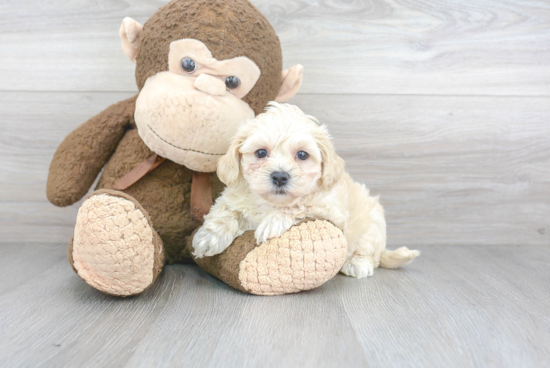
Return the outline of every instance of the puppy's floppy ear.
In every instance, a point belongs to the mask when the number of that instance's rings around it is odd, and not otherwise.
[[[226,186],[230,187],[235,185],[238,181],[239,176],[240,172],[240,149],[243,143],[246,138],[243,134],[239,133],[234,137],[226,154],[219,159],[217,165],[217,174],[219,178]]]
[[[330,139],[330,137],[324,125],[320,130],[320,133],[316,135],[317,144],[322,154],[322,174],[319,183],[320,188],[326,190],[330,190],[339,180],[344,173],[345,163],[343,159],[338,156]]]

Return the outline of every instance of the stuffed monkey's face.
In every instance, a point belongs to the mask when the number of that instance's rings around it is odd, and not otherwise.
[[[168,71],[158,73],[148,78],[140,93],[136,103],[135,120],[139,134],[147,146],[157,154],[196,171],[208,172],[215,171],[217,159],[224,155],[228,148],[230,139],[234,134],[241,123],[254,117],[254,113],[247,103],[241,100],[249,92],[259,79],[260,71],[256,64],[246,57],[237,57],[233,59],[219,61],[213,58],[207,46],[200,41],[193,39],[176,40],[170,44]]]
[[[215,172],[217,160],[226,153],[231,138],[236,132],[239,125],[252,118],[272,99],[284,103],[298,92],[302,81],[303,66],[296,65],[281,72],[282,60],[278,38],[265,18],[246,0],[216,1],[205,7],[203,3],[190,0],[172,0],[150,18],[151,26],[145,28],[133,19],[125,17],[119,31],[123,52],[133,62],[139,61],[136,70],[136,79],[141,89],[136,103],[135,120],[139,134],[147,146],[157,154],[195,171],[206,172]],[[220,45],[217,39],[218,31],[223,31],[223,45],[232,52],[221,61],[213,57],[214,50],[220,54]],[[190,14],[202,19],[206,24],[188,22],[186,17]],[[200,35],[203,41],[183,37],[188,34]],[[227,15],[235,10],[240,16]],[[189,13],[182,12],[178,9],[189,9]]]

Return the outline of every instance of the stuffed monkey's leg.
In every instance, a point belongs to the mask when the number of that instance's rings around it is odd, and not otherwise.
[[[162,241],[154,229],[148,214],[134,198],[120,191],[108,190],[99,190],[90,194],[79,210],[77,217],[74,235],[69,246],[68,257],[73,268],[78,275],[91,286],[107,294],[118,296],[126,296],[139,294],[154,283],[164,264],[164,254]]]
[[[244,292],[260,295],[275,295],[298,292],[315,288],[322,285],[336,275],[344,263],[346,255],[347,243],[341,230],[328,221],[310,220],[294,226],[280,237],[271,239],[258,247],[253,231],[249,231],[239,237],[222,253],[214,256],[194,259],[196,263],[206,271],[227,284]],[[188,250],[192,252],[192,237],[188,237]]]

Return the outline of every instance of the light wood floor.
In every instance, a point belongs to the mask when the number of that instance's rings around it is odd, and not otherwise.
[[[235,292],[191,265],[168,266],[153,288],[141,296],[128,299],[110,298],[89,288],[73,274],[65,259],[66,244],[72,233],[78,205],[58,209],[46,201],[45,188],[49,162],[60,141],[77,126],[110,105],[136,93],[133,65],[122,54],[117,30],[126,15],[143,23],[165,0],[1,0],[0,9],[0,270],[0,367],[208,366],[217,367],[549,367],[550,357],[550,0],[252,0],[273,24],[282,42],[285,68],[299,62],[305,66],[304,84],[299,95],[291,101],[329,126],[337,148],[353,177],[369,186],[386,208],[390,249],[404,245],[424,251],[421,257],[405,270],[379,270],[369,280],[354,280],[339,276],[316,291],[273,298],[254,297]]]
[[[156,285],[141,296],[124,299],[104,295],[90,288],[73,273],[66,260],[65,244],[17,244],[4,244],[0,264],[0,367],[64,366],[69,367],[409,367],[547,367],[550,360],[550,248],[538,246],[423,246],[421,257],[407,268],[400,270],[376,269],[374,277],[358,280],[340,275],[316,290],[277,297],[262,297],[245,295],[228,287],[193,265],[168,265]]]

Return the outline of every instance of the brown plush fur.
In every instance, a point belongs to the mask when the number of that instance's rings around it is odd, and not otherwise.
[[[188,254],[184,252],[185,238],[201,224],[191,218],[190,207],[190,198],[192,171],[169,160],[167,160],[125,191],[134,198],[146,209],[152,220],[155,229],[164,241],[167,262],[171,263],[184,261]],[[111,189],[116,181],[152,154],[140,138],[135,128],[132,124],[125,134],[105,168],[98,184],[98,189],[103,188]],[[214,172],[210,176],[212,184],[213,199],[217,198],[224,187]]]
[[[248,0],[214,1],[174,0],[161,8],[145,23],[136,63],[136,80],[140,90],[148,77],[168,69],[168,53],[170,41],[185,38],[195,38],[207,44],[216,59],[222,60],[239,56],[247,56],[259,66],[262,73],[258,82],[244,100],[258,113],[277,95],[281,80],[282,54],[278,38],[268,21]],[[103,167],[104,171],[96,189],[110,189],[116,181],[153,154],[138,135],[134,120],[136,96],[108,108],[79,127],[65,138],[57,150],[51,164],[47,188],[48,199],[57,206],[68,206],[80,200],[86,193]],[[155,229],[163,240],[168,263],[185,261],[189,256],[186,246],[186,237],[201,224],[190,217],[189,204],[192,172],[185,167],[168,160],[125,191],[139,202],[150,215]],[[213,197],[217,197],[224,187],[214,172],[211,176]]]
[[[57,206],[67,206],[81,200],[103,168],[95,194],[100,193],[123,197],[134,202],[153,226],[155,249],[163,250],[154,255],[154,279],[161,271],[164,263],[182,262],[189,259],[193,231],[201,224],[190,217],[190,199],[192,171],[167,159],[158,167],[123,192],[111,190],[115,182],[153,154],[138,135],[134,119],[137,96],[111,106],[76,129],[62,142],[55,154],[50,167],[47,189],[48,199]],[[144,25],[140,40],[136,62],[136,81],[140,91],[149,77],[168,69],[168,55],[170,43],[178,39],[191,38],[201,41],[208,46],[215,59],[222,60],[245,56],[254,61],[261,71],[261,76],[254,87],[243,100],[258,114],[262,112],[268,102],[276,98],[281,82],[282,54],[278,38],[266,18],[247,0],[173,0],[158,10]],[[235,240],[232,246],[219,256],[195,260],[201,267],[228,284],[242,291],[246,291],[239,279],[240,262],[257,246],[252,231]],[[213,198],[217,198],[224,186],[213,172],[211,176]],[[69,246],[69,261],[73,266],[72,240]]]
[[[51,203],[57,206],[69,206],[81,199],[87,192],[103,167],[115,150],[119,142],[124,135],[128,126],[133,122],[133,117],[137,95],[129,99],[113,105],[81,125],[66,137],[58,148],[51,162],[47,185],[47,196]]]
[[[242,285],[239,276],[240,264],[246,257],[248,253],[258,246],[254,237],[254,231],[248,231],[241,236],[235,239],[231,246],[222,253],[211,257],[195,258],[193,259],[200,267],[213,276],[221,280],[230,286],[244,292],[248,292]],[[188,237],[187,249],[192,249],[192,237]]]
[[[244,99],[257,114],[261,113],[268,102],[275,100],[281,83],[282,55],[279,40],[268,20],[247,0],[232,0],[228,1],[210,0],[177,0],[169,3],[159,9],[144,25],[143,32],[138,49],[136,73],[136,81],[140,90],[150,76],[167,69],[169,44],[173,41],[185,38],[197,39],[208,46],[214,58],[221,60],[230,59],[240,56],[245,56],[252,60],[261,69],[261,76],[255,86]]]
[[[138,135],[133,118],[133,112],[135,108],[135,96],[110,107],[82,125],[65,138],[57,150],[52,161],[48,178],[47,193],[49,200],[57,206],[68,206],[81,199],[87,192],[103,166],[106,166],[95,189],[111,189],[116,181],[152,154]],[[189,208],[189,201],[192,171],[171,161],[167,160],[161,165],[125,191],[139,202],[147,211],[151,217],[154,229],[158,232],[164,243],[167,263],[183,262],[189,255],[185,249],[186,237],[201,224],[191,218]],[[224,186],[213,172],[211,176],[213,199],[217,198]]]

